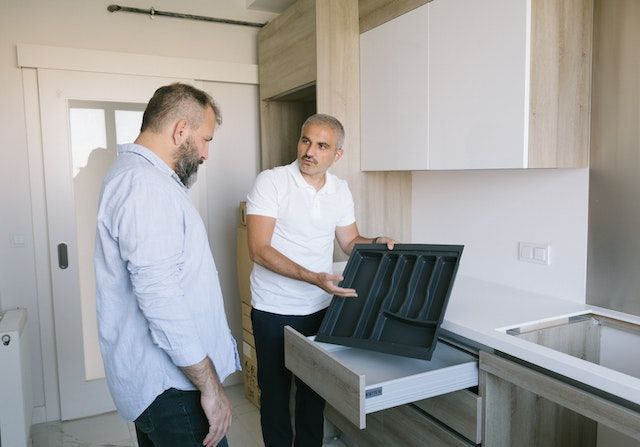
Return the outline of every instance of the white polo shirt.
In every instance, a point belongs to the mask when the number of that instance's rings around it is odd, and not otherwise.
[[[351,193],[346,182],[327,172],[325,184],[318,192],[303,179],[297,160],[290,164],[263,171],[258,175],[254,187],[247,197],[247,214],[268,216],[276,219],[271,245],[288,258],[311,271],[332,273],[333,250],[336,227],[349,225],[355,222],[354,205]],[[285,277],[254,263],[251,278],[252,306],[258,310],[285,315],[309,315],[328,306],[332,296],[318,287],[305,282]]]

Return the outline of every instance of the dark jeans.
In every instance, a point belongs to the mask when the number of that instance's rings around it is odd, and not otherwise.
[[[293,439],[289,402],[291,383],[291,374],[284,364],[284,328],[287,324],[306,336],[317,334],[326,310],[322,310],[313,314],[304,316],[281,315],[252,309],[251,314],[256,350],[258,383],[261,391],[260,402],[261,425],[265,447],[290,447]],[[323,438],[323,420],[324,400],[303,382],[296,377],[295,414],[295,447],[321,447]]]
[[[134,421],[136,429],[137,438],[139,447],[202,447],[202,443],[209,430],[209,424],[200,404],[200,391],[183,391],[170,388],[157,397],[151,405]],[[218,447],[228,447],[226,436],[218,443]]]

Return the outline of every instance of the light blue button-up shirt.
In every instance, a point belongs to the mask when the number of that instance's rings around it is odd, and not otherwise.
[[[221,380],[240,368],[236,345],[228,326],[217,272],[202,219],[193,205],[186,189],[172,169],[150,150],[134,143],[117,147],[119,155],[104,179],[97,219],[95,262],[97,310],[100,346],[108,385],[117,408],[125,419],[133,421],[166,389],[194,390],[194,386],[178,368],[195,364],[209,355]]]

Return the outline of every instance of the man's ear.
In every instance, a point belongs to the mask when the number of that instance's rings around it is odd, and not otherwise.
[[[174,124],[172,136],[174,146],[178,146],[184,143],[187,138],[188,134],[188,124],[186,119],[180,119]]]
[[[336,152],[334,161],[337,161],[342,157],[343,153],[343,149],[341,148],[339,149],[337,149]]]

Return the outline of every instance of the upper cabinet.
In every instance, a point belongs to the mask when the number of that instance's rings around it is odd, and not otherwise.
[[[366,171],[584,167],[588,166],[592,11],[592,0],[436,0],[361,34],[361,131],[362,169]]]

